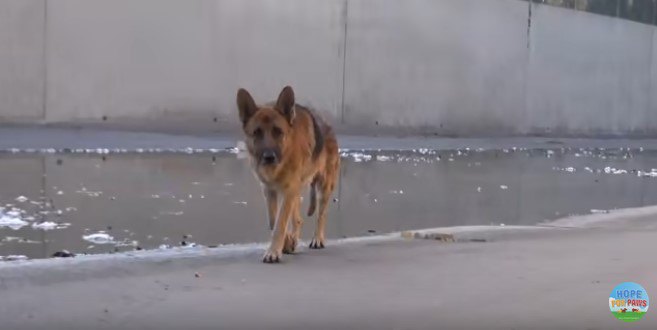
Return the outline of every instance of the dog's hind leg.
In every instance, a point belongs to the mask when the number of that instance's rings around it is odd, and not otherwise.
[[[316,178],[316,182],[320,189],[319,214],[314,236],[310,244],[310,249],[320,249],[325,247],[325,227],[328,209],[328,203],[336,185],[339,173],[340,160],[337,151],[337,145],[335,143],[329,146],[332,150],[328,153],[334,157],[329,157],[327,167],[324,173]]]
[[[288,254],[294,253],[300,237],[303,223],[303,219],[301,215],[301,201],[299,196],[294,207],[294,212],[292,215],[292,230],[286,234],[285,242],[283,250],[283,253]]]
[[[307,212],[307,216],[311,216],[314,214],[316,207],[317,201],[316,192],[316,188],[318,181],[318,177],[316,176],[313,180],[310,187],[310,196],[309,207]]]
[[[324,228],[325,226],[327,211],[328,200],[330,196],[330,192],[325,189],[323,184],[320,193],[318,221],[317,222],[314,236],[310,244],[310,249],[319,249],[324,248],[325,240]]]
[[[321,178],[320,183],[319,214],[314,236],[310,244],[310,249],[319,249],[324,248],[325,244],[325,227],[328,210],[328,203],[334,188],[334,182],[330,181],[325,178]]]

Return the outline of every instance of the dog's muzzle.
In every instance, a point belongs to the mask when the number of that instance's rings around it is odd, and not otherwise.
[[[277,163],[279,158],[274,150],[266,150],[262,152],[261,157],[260,156],[261,161],[260,161],[262,165],[273,165]]]

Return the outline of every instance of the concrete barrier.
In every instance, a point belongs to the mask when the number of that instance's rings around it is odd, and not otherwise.
[[[43,118],[44,108],[44,87],[45,83],[44,48],[45,0],[0,0],[0,122],[7,121],[38,121]]]
[[[657,29],[653,28],[652,50],[651,67],[651,71],[650,98],[650,102],[648,110],[647,123],[650,128],[654,130],[657,126]],[[653,136],[656,134],[649,134]]]
[[[269,0],[242,1],[238,0],[118,0],[58,0],[50,3],[49,12],[48,64],[49,72],[47,121],[64,122],[72,120],[111,121],[126,119],[145,119],[153,122],[179,119],[183,125],[193,126],[213,121],[236,124],[235,95],[238,87],[245,87],[252,91],[257,100],[263,102],[275,99],[285,83],[296,86],[300,101],[310,103],[334,118],[340,106],[342,68],[341,39],[344,34],[342,21],[343,1]]]
[[[375,132],[420,132],[444,135],[640,135],[657,136],[657,80],[655,26],[626,20],[516,0],[188,0],[0,0],[0,122],[82,123],[152,129],[203,131],[237,128],[234,100],[237,87],[247,87],[261,103],[275,98],[284,84],[294,85],[300,102],[315,107],[344,131]]]
[[[430,0],[350,0],[348,9],[347,52],[345,87],[345,121],[351,125],[364,126],[379,126],[410,129],[420,128],[443,134],[469,135],[481,133],[515,134],[521,129],[524,106],[524,91],[527,63],[527,3],[514,0],[497,0],[493,1],[461,0],[436,1]]]
[[[651,124],[652,109],[650,101],[653,26],[602,16],[550,6],[534,6],[532,18],[526,124],[527,132],[565,134],[609,135],[620,134],[655,134],[657,126]]]

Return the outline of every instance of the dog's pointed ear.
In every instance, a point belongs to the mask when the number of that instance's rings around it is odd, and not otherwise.
[[[288,120],[291,125],[295,116],[295,98],[293,89],[289,86],[285,86],[281,92],[276,103],[276,109],[280,111]]]
[[[237,94],[237,107],[238,105],[240,119],[244,127],[253,114],[254,115],[258,108],[257,107],[254,100],[247,90],[240,88]]]

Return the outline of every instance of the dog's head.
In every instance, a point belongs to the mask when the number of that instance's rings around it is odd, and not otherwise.
[[[267,177],[276,174],[288,147],[288,136],[292,128],[292,123],[295,116],[295,99],[293,89],[287,85],[281,92],[276,103],[271,106],[257,106],[249,92],[244,89],[239,89],[237,95],[237,103],[240,118],[246,138],[246,145],[258,172],[262,176]]]

